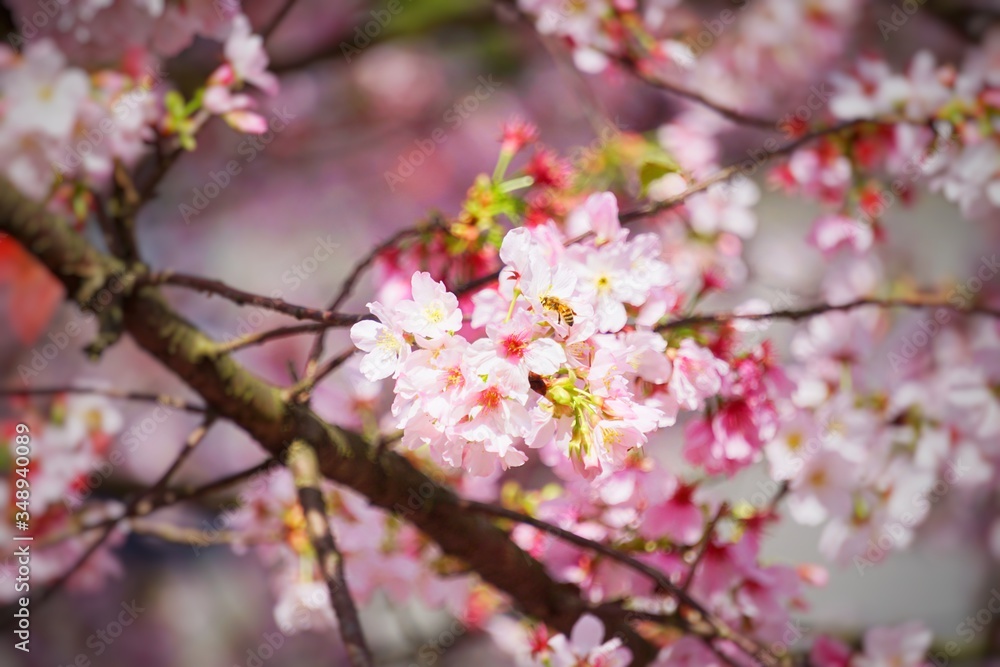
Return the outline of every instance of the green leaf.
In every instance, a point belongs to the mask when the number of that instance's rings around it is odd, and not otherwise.
[[[172,117],[176,119],[181,119],[186,117],[185,108],[185,104],[183,96],[177,91],[172,90],[167,92],[164,98],[164,103],[167,110]]]
[[[660,178],[668,174],[680,172],[679,165],[666,155],[662,155],[646,161],[640,166],[639,175],[643,194],[646,193],[650,184]]]

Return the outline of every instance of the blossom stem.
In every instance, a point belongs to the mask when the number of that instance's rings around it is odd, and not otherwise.
[[[292,472],[298,492],[299,501],[306,518],[306,528],[312,545],[316,553],[319,569],[328,587],[333,608],[337,616],[340,631],[351,667],[373,667],[374,661],[363,632],[356,606],[350,594],[345,578],[344,559],[338,548],[330,525],[325,498],[320,486],[321,478],[317,454],[307,443],[300,440],[294,442],[289,449],[286,462]]]
[[[1000,309],[979,305],[964,307],[958,307],[951,303],[942,301],[897,298],[893,299],[863,298],[841,304],[820,304],[805,308],[778,310],[765,313],[755,313],[741,314],[730,312],[694,315],[661,324],[656,327],[657,331],[687,328],[700,325],[723,325],[738,321],[765,321],[778,319],[782,320],[799,321],[829,312],[848,311],[867,306],[886,308],[928,309],[935,308],[969,314],[974,314],[1000,318]]]

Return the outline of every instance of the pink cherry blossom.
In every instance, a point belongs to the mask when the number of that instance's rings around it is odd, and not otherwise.
[[[584,614],[575,624],[569,638],[562,635],[555,636],[549,642],[552,652],[550,660],[553,667],[626,667],[631,661],[631,652],[623,646],[620,639],[610,639],[604,642],[605,630],[603,623],[596,617],[590,614]]]
[[[418,341],[432,346],[443,337],[460,329],[462,325],[462,314],[458,307],[458,299],[446,289],[443,283],[433,280],[427,271],[413,274],[412,281],[412,291],[413,299],[399,302],[395,307],[396,318],[401,328],[417,337]]]
[[[410,345],[405,339],[403,330],[394,317],[380,304],[376,302],[368,304],[369,310],[379,318],[378,322],[366,320],[353,325],[351,331],[352,341],[362,350],[368,353],[364,357],[361,364],[361,371],[370,380],[378,380],[398,374],[401,365],[407,358],[411,350]]]
[[[861,667],[919,667],[925,664],[924,657],[931,645],[932,633],[919,622],[913,621],[893,627],[875,628],[868,631],[864,638],[864,651],[853,659],[852,666]]]
[[[227,62],[232,66],[234,75],[237,81],[245,81],[254,85],[269,95],[277,94],[278,82],[275,76],[267,71],[268,57],[263,47],[263,38],[253,34],[249,20],[244,14],[239,14],[232,21],[232,28],[224,46],[224,52]]]

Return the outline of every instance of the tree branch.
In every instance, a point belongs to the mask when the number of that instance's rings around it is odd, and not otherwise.
[[[665,91],[673,95],[700,105],[736,124],[775,131],[779,131],[779,121],[734,110],[712,101],[696,91],[689,90],[659,77],[644,69],[634,55],[617,55],[605,52],[604,55],[621,66],[641,81],[652,87]]]
[[[215,420],[215,416],[209,415],[200,426],[193,431],[186,440],[182,449],[166,472],[146,491],[139,495],[130,502],[122,516],[106,523],[100,536],[78,557],[76,561],[41,594],[38,604],[43,605],[71,579],[107,541],[124,518],[135,516],[143,502],[149,497],[161,492],[166,486],[173,475],[202,440]]]
[[[431,225],[420,225],[400,230],[378,245],[360,261],[356,264],[345,280],[338,294],[332,301],[327,310],[331,312],[336,312],[348,298],[362,275],[386,251],[395,247],[403,241],[443,226],[440,221],[436,220]],[[316,377],[319,360],[323,353],[325,342],[325,329],[317,334],[307,360],[305,372],[305,378],[314,384],[322,378]]]
[[[126,391],[108,388],[73,386],[60,386],[58,387],[36,388],[0,388],[0,397],[56,396],[63,394],[85,394],[98,395],[121,400],[154,403],[191,413],[205,413],[207,409],[201,406],[189,403],[180,398],[168,395],[143,392]]]
[[[364,636],[358,613],[345,579],[344,559],[337,546],[330,524],[324,495],[320,487],[321,481],[316,454],[309,445],[297,440],[288,450],[287,464],[294,478],[300,503],[304,513],[307,532],[316,555],[319,567],[328,589],[351,667],[373,667],[373,658]]]
[[[714,640],[723,639],[732,641],[742,652],[768,666],[777,665],[775,658],[753,640],[730,628],[687,593],[686,589],[677,586],[669,577],[653,567],[617,549],[581,536],[539,519],[498,505],[469,500],[461,500],[461,506],[471,511],[526,524],[572,544],[594,551],[643,575],[656,583],[658,588],[672,597],[678,604],[679,620],[683,626],[701,638],[711,647]],[[672,619],[664,617],[663,622],[669,623]]]
[[[386,509],[411,522],[439,545],[443,552],[466,562],[483,580],[507,594],[521,611],[542,621],[560,632],[569,633],[579,616],[590,611],[602,619],[609,633],[620,636],[635,656],[634,667],[646,666],[655,657],[656,649],[630,626],[626,612],[595,609],[583,600],[578,587],[554,581],[542,564],[514,544],[505,532],[481,515],[464,511],[456,494],[416,469],[406,458],[388,450],[379,456],[359,435],[331,426],[306,407],[286,401],[280,389],[261,380],[226,355],[213,354],[217,344],[170,308],[155,286],[142,283],[124,299],[124,326],[135,342],[194,389],[219,416],[233,421],[273,456],[281,459],[290,442],[300,439],[315,447],[323,475],[366,496],[373,505]],[[81,287],[87,280],[102,279],[124,268],[120,260],[100,254],[62,219],[44,212],[39,205],[20,195],[9,183],[0,179],[0,230],[9,233],[33,254],[67,287],[67,294],[78,299]]]
[[[867,306],[886,308],[897,308],[920,309],[938,308],[968,314],[977,314],[1000,318],[1000,309],[979,305],[960,307],[948,302],[913,299],[891,299],[861,298],[847,303],[834,305],[822,304],[800,309],[789,309],[773,311],[768,313],[739,314],[730,312],[695,315],[667,322],[656,327],[656,331],[662,331],[685,328],[701,325],[723,325],[738,321],[764,321],[776,319],[799,321],[830,312],[844,312]]]
[[[742,171],[746,161],[727,166],[674,196],[661,201],[649,203],[631,210],[622,212],[620,218],[623,223],[634,221],[675,207],[683,203],[693,195],[706,190],[713,185],[728,181]],[[874,121],[866,120],[850,120],[813,131],[778,147],[772,151],[765,151],[766,155],[761,159],[765,162],[778,157],[789,155],[798,149],[817,139],[827,136],[838,134]],[[759,166],[755,162],[754,171]],[[884,122],[890,122],[890,118]]]
[[[778,121],[734,110],[712,101],[697,92],[689,90],[660,78],[643,68],[638,55],[634,53],[618,54],[602,49],[601,53],[610,60],[616,63],[644,83],[705,107],[736,124],[746,125],[774,131],[778,129]],[[498,4],[508,7],[536,32],[534,18],[522,9],[515,0],[499,0]]]
[[[211,295],[218,295],[238,305],[248,305],[281,313],[300,320],[309,320],[326,324],[330,326],[350,326],[360,321],[374,318],[369,314],[356,315],[331,312],[294,304],[279,298],[269,297],[231,287],[221,281],[169,271],[162,271],[140,278],[140,283],[151,285],[168,285],[182,287],[202,292]]]
[[[307,323],[259,331],[227,342],[218,343],[216,353],[229,353],[266,343],[274,340],[303,334],[323,332],[331,326],[320,323]]]

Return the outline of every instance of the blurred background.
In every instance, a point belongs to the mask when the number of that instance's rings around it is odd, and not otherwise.
[[[153,266],[215,277],[242,288],[316,306],[330,301],[355,261],[382,240],[438,210],[455,213],[475,175],[493,170],[503,122],[517,115],[539,125],[543,143],[565,152],[600,143],[603,131],[651,133],[691,107],[614,69],[594,76],[579,73],[565,47],[540,35],[501,3],[487,1],[401,0],[402,10],[370,37],[363,32],[382,3],[298,0],[269,42],[273,70],[281,76],[281,94],[261,101],[262,115],[287,119],[287,126],[264,145],[213,121],[200,136],[197,150],[180,158],[139,221],[141,250]],[[256,558],[221,547],[166,547],[148,537],[130,536],[122,551],[123,575],[101,595],[61,594],[36,612],[32,653],[28,657],[0,644],[0,663],[12,665],[183,666],[330,665],[340,643],[332,634],[280,635],[272,618],[273,598]],[[870,625],[919,618],[927,622],[941,642],[956,636],[959,624],[1000,590],[1000,573],[983,545],[948,540],[949,515],[924,528],[939,535],[915,551],[893,555],[875,572],[833,568],[828,586],[808,593],[812,608],[802,614],[805,629],[834,628],[850,635]],[[761,170],[757,233],[745,250],[749,282],[740,297],[757,296],[777,307],[812,304],[821,278],[818,254],[803,241],[817,210],[770,191]],[[998,247],[995,230],[962,220],[954,206],[928,195],[912,207],[896,206],[886,215],[887,232],[900,265],[891,268],[928,282],[963,276],[984,250]],[[381,665],[489,666],[510,664],[481,633],[467,632],[442,613],[376,601],[361,617]],[[82,337],[34,379],[40,386],[99,380],[117,387],[184,394],[186,390],[126,339],[93,365],[77,353]],[[943,58],[960,53],[961,36],[931,12],[920,12],[886,45],[877,21],[892,14],[892,2],[864,2],[851,41],[830,57],[835,63],[876,43],[901,64],[920,46],[930,46]],[[213,337],[224,339],[284,322],[282,317],[176,289],[168,294],[175,305]],[[196,417],[171,412],[101,489],[111,495],[117,478],[152,481],[172,459]],[[186,468],[185,481],[210,481],[261,459],[260,450],[235,428],[216,427]],[[242,351],[240,359],[272,382],[288,383],[288,359],[301,368],[311,340],[301,336]],[[764,551],[777,562],[823,562],[816,548],[818,531],[787,523],[773,533]],[[194,84],[218,63],[218,44],[198,43],[169,64],[173,77]],[[810,87],[790,77],[787,89],[760,96],[760,110],[779,116],[801,104]],[[18,382],[16,367],[32,355],[4,328],[0,330],[0,368],[8,385]],[[720,134],[722,165],[739,158],[762,140],[759,132],[726,128]],[[754,493],[758,482],[753,471],[718,489],[719,494],[738,499]],[[263,0],[243,3],[254,25],[266,23],[282,3]],[[234,159],[241,172],[209,199],[205,186]],[[344,310],[360,312],[371,293],[371,273]],[[50,329],[63,330],[79,313],[64,305]],[[342,350],[351,344],[344,330],[329,335],[328,350]],[[147,416],[148,406],[123,406],[127,425]],[[709,18],[733,3],[704,2],[696,10]],[[656,450],[671,458],[678,448],[672,432]],[[218,504],[206,503],[199,521],[211,528]],[[709,92],[720,88],[707,69],[700,81]],[[778,12],[784,3],[759,1]],[[136,621],[118,627],[124,613]],[[182,204],[196,207],[186,220]]]

